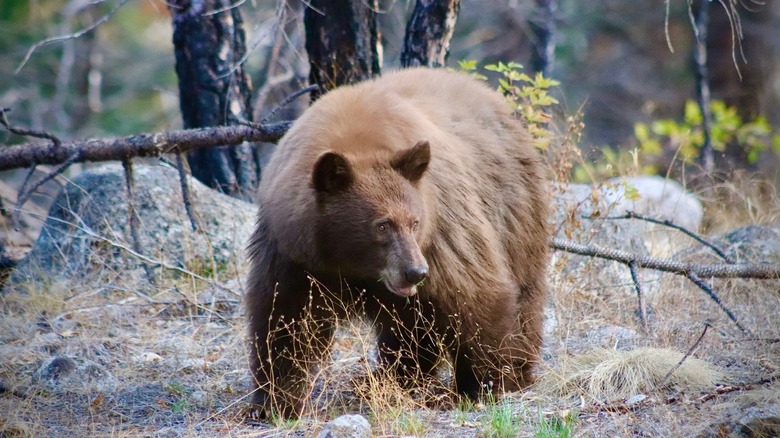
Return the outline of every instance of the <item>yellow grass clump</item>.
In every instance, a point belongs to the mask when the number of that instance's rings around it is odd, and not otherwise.
[[[538,382],[539,389],[546,392],[552,392],[561,396],[580,396],[587,400],[605,401],[623,399],[645,392],[669,388],[696,390],[708,388],[725,379],[725,374],[713,365],[705,361],[689,357],[666,379],[667,374],[681,361],[684,355],[671,349],[653,348],[640,348],[629,351],[620,351],[609,349],[597,349],[564,361],[558,373],[549,373]]]

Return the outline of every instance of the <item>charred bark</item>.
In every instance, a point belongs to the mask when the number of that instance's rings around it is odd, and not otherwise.
[[[310,83],[320,86],[318,91],[312,93],[312,99],[340,85],[354,83],[379,75],[381,62],[378,47],[378,36],[376,14],[377,0],[311,0],[304,13],[304,20],[306,31],[306,47],[310,63]]]
[[[530,62],[533,71],[549,76],[554,60],[554,53],[555,45],[554,41],[555,27],[555,15],[557,8],[557,4],[556,0],[536,0],[536,11],[529,23],[533,37],[533,45]]]
[[[700,0],[695,18],[696,42],[694,54],[697,97],[702,116],[702,126],[704,141],[700,151],[698,160],[704,171],[709,174],[715,169],[714,152],[711,140],[711,133],[712,119],[708,53],[707,42],[709,23],[709,0]]]
[[[449,52],[450,43],[460,8],[460,0],[418,0],[407,25],[403,49],[401,53],[401,63],[403,67],[421,66],[440,67],[445,65]]]
[[[245,36],[241,14],[234,0],[174,0],[170,5],[173,21],[173,37],[176,59],[176,70],[179,80],[180,104],[185,128],[195,128],[234,125],[242,121],[251,121],[253,112],[251,106],[251,84],[242,63],[246,53]],[[251,194],[259,179],[259,169],[254,146],[250,144],[240,144],[236,146],[190,151],[187,155],[192,174],[202,182],[235,197],[251,200]]]

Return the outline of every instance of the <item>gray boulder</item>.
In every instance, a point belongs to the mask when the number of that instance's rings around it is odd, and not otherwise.
[[[163,265],[185,267],[194,272],[208,275],[243,260],[243,249],[253,227],[256,209],[253,205],[217,192],[190,178],[189,183],[194,209],[199,222],[199,232],[193,231],[182,200],[178,172],[169,166],[137,164],[135,168],[135,204],[139,219],[140,258],[132,253],[133,241],[130,231],[125,177],[121,164],[106,164],[85,171],[65,186],[54,201],[35,246],[8,279],[5,290],[24,290],[31,287],[50,287],[54,284],[77,287],[87,283],[92,285],[115,284],[123,287],[142,288],[148,285],[146,269],[152,267],[153,276],[177,275]]]
[[[554,210],[552,219],[556,237],[563,238],[579,243],[621,250],[639,255],[668,256],[689,245],[691,241],[680,233],[667,227],[633,219],[611,220],[605,218],[625,215],[629,211],[659,219],[666,219],[694,231],[700,227],[703,216],[703,209],[700,201],[674,181],[654,176],[614,179],[600,185],[571,184],[555,186],[553,190]],[[605,298],[635,294],[635,286],[628,268],[616,262],[572,255],[558,251],[553,254],[553,275],[556,281],[576,287],[587,286],[586,294],[595,294]],[[649,270],[638,270],[639,279],[645,295],[649,298],[659,289],[661,273]]]

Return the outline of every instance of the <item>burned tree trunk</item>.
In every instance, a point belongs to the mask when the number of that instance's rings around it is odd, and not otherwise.
[[[359,82],[379,74],[381,62],[378,47],[378,34],[376,20],[377,0],[312,0],[308,4],[304,14],[304,20],[306,31],[306,48],[311,66],[310,73],[310,83],[318,85],[320,90],[311,94],[314,98],[339,85]]]
[[[709,66],[707,44],[706,45],[709,23],[709,0],[703,0],[699,2],[699,8],[695,16],[696,38],[696,44],[694,52],[695,70],[698,103],[702,114],[702,120],[703,136],[704,142],[701,148],[699,158],[699,162],[705,173],[712,173],[715,168],[714,155],[714,151],[711,140],[712,115],[711,106],[711,97],[709,79]]]
[[[253,112],[251,106],[251,83],[241,62],[246,53],[245,36],[241,14],[233,0],[173,0],[170,4],[173,22],[173,37],[176,59],[176,71],[179,79],[180,103],[185,128],[234,125],[243,120],[251,121]],[[259,170],[253,145],[244,143],[236,146],[192,151],[186,155],[193,175],[202,182],[235,197],[249,199],[259,177]]]
[[[529,22],[533,38],[533,46],[530,63],[533,71],[542,73],[546,76],[549,75],[554,59],[554,53],[555,45],[554,41],[555,29],[555,15],[557,8],[557,4],[556,0],[536,0],[536,10]]]
[[[403,67],[420,66],[440,67],[445,65],[449,50],[450,43],[460,8],[460,0],[418,0],[407,25],[403,49],[401,53],[401,63]]]

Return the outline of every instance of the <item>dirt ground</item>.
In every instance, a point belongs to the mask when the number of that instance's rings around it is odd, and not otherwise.
[[[172,275],[153,288],[136,288],[126,284],[92,285],[88,279],[57,281],[24,294],[0,295],[0,437],[134,436],[315,436],[329,420],[346,413],[360,413],[370,421],[374,436],[478,437],[659,436],[780,436],[780,280],[712,280],[713,289],[749,333],[742,332],[707,294],[687,280],[670,274],[655,277],[645,288],[646,328],[640,323],[637,298],[630,283],[596,288],[586,279],[601,275],[600,264],[576,273],[566,271],[566,255],[551,266],[547,333],[536,385],[521,393],[510,394],[496,404],[473,405],[458,403],[441,391],[405,393],[388,380],[373,378],[377,352],[369,327],[359,321],[344,322],[336,337],[330,359],[318,369],[305,417],[297,421],[260,422],[247,417],[244,409],[250,387],[241,296],[245,271],[221,272],[210,282]],[[707,227],[723,231],[745,223],[776,223],[777,214],[756,215],[756,208],[739,210],[711,202]],[[32,240],[20,238],[16,250],[24,252]],[[449,370],[440,373],[446,385]],[[712,220],[729,216],[732,222]]]
[[[776,281],[717,281],[714,288],[751,334],[742,333],[706,294],[684,280],[665,274],[656,294],[648,299],[648,331],[644,332],[636,316],[636,296],[591,290],[571,278],[551,284],[550,314],[557,322],[548,334],[537,386],[523,393],[512,394],[496,405],[447,407],[397,392],[389,382],[366,382],[374,362],[375,351],[368,328],[360,323],[345,324],[336,340],[331,360],[320,368],[307,414],[297,422],[276,421],[271,424],[248,419],[242,410],[249,385],[241,303],[242,272],[232,272],[211,284],[180,278],[152,291],[130,290],[119,285],[75,288],[52,284],[49,290],[34,290],[25,295],[2,296],[0,322],[0,381],[4,387],[0,399],[0,436],[313,436],[330,420],[343,413],[362,413],[371,423],[374,436],[730,436],[749,436],[749,430],[776,427],[780,412],[780,284]],[[628,352],[651,346],[658,356],[671,349],[680,356],[694,347],[707,322],[710,326],[693,353],[676,372],[681,373],[689,365],[712,365],[716,381],[686,382],[652,374],[621,393],[627,387],[618,374],[599,392],[568,374],[579,356],[595,351]],[[71,357],[80,368],[72,379],[35,372],[51,356]],[[649,368],[640,359],[634,370]],[[551,267],[554,275],[563,263]]]

